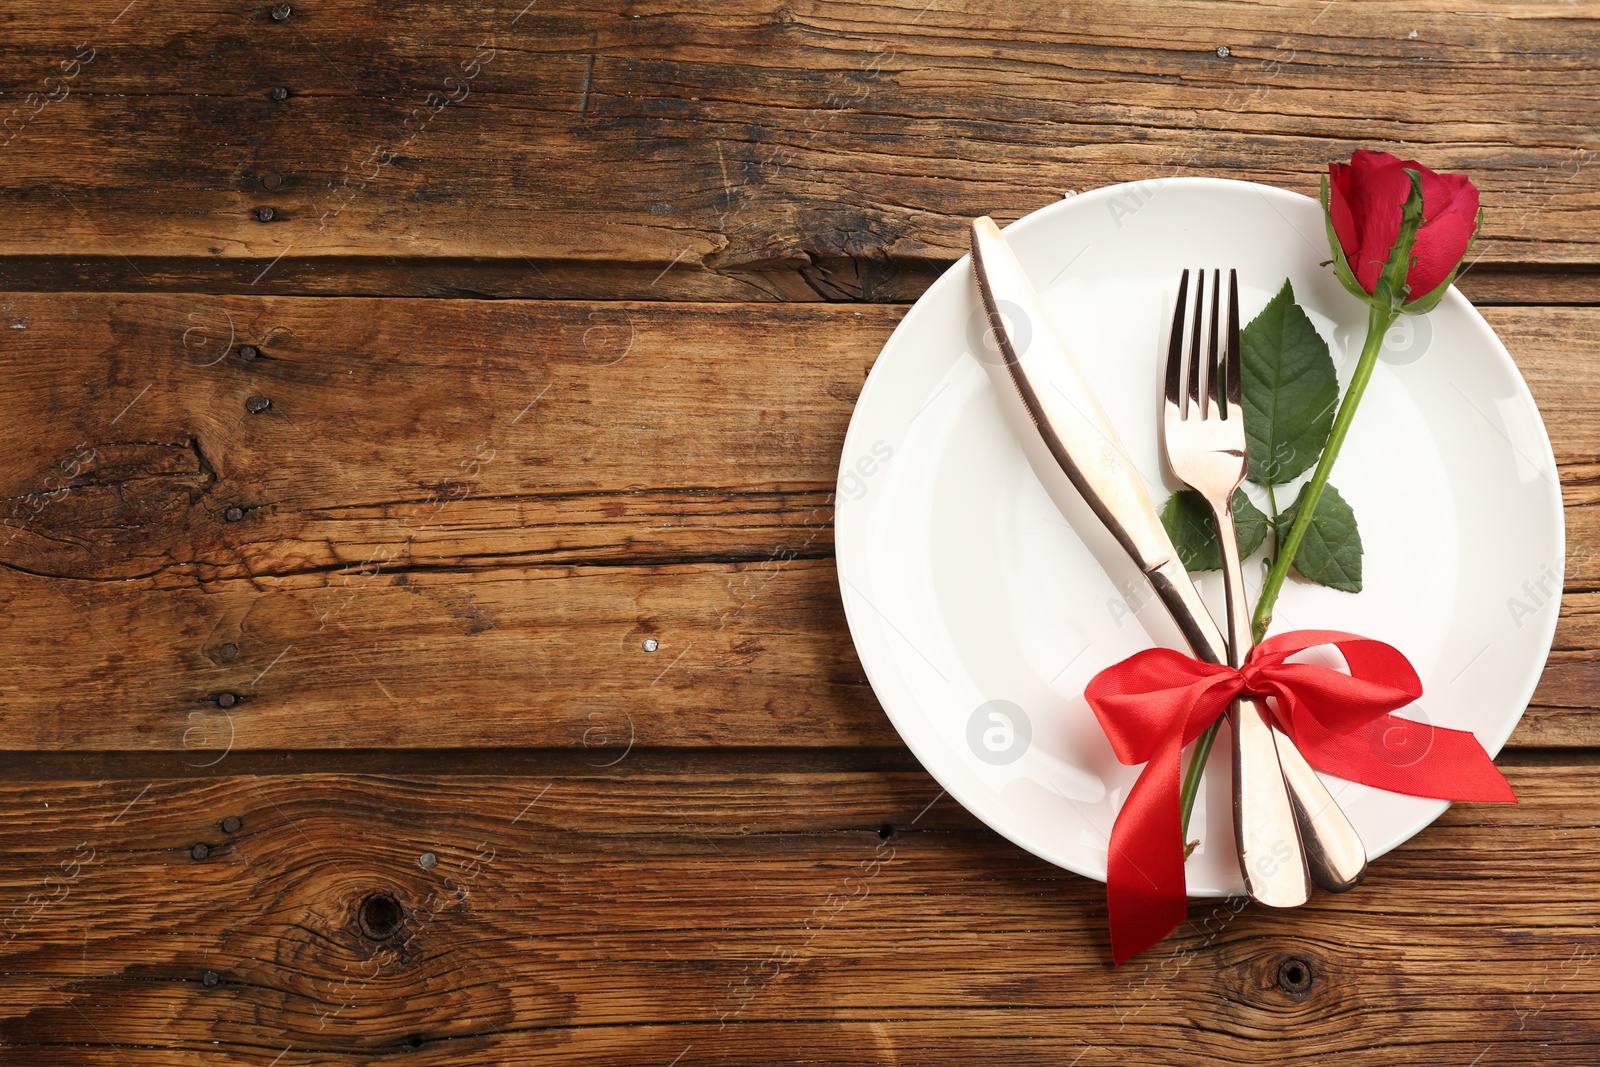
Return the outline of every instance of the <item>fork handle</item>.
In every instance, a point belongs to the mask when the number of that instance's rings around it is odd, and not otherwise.
[[[1344,892],[1359,884],[1366,874],[1366,849],[1353,825],[1290,738],[1269,724],[1268,732],[1275,743],[1277,759],[1291,803],[1293,818],[1298,827],[1310,876],[1317,885],[1331,892]],[[1215,510],[1223,554],[1229,629],[1229,661],[1232,666],[1241,666],[1254,642],[1249,609],[1230,504]],[[1236,739],[1241,731],[1236,718]]]
[[[1336,893],[1351,890],[1363,880],[1368,869],[1365,846],[1349,818],[1288,736],[1273,726],[1271,734],[1312,880],[1322,889]],[[1179,590],[1193,587],[1174,582],[1158,568],[1148,574],[1154,588],[1199,656],[1215,663],[1223,658],[1212,653],[1213,647],[1220,653],[1223,640],[1214,628],[1190,621],[1193,604]],[[1208,631],[1217,642],[1211,645]],[[1272,841],[1266,843],[1270,855]]]
[[[1309,899],[1311,883],[1305,848],[1299,835],[1294,803],[1287,789],[1272,728],[1263,709],[1255,700],[1239,699],[1232,705],[1234,790],[1233,794],[1235,835],[1240,864],[1249,896],[1261,904],[1280,908],[1297,907]]]
[[[1229,714],[1233,724],[1234,824],[1241,868],[1249,897],[1269,906],[1290,907],[1304,903],[1309,897],[1310,880],[1304,846],[1297,830],[1295,811],[1279,761],[1278,748],[1264,711],[1254,699],[1236,701]],[[1212,662],[1227,662],[1229,643],[1217,627],[1182,563],[1174,557],[1147,571],[1147,578],[1199,658]]]
[[[1234,824],[1241,867],[1249,896],[1258,902],[1274,907],[1296,907],[1308,901],[1311,879],[1304,848],[1270,720],[1258,700],[1235,700],[1232,709],[1233,728]],[[1226,500],[1212,505],[1223,556],[1228,626],[1227,656],[1229,664],[1237,668],[1250,647],[1251,633],[1243,577],[1230,501]]]
[[[1235,524],[1230,500],[1220,505],[1212,504],[1223,558],[1225,586],[1226,615],[1228,626],[1227,663],[1236,668],[1241,666],[1253,645],[1253,634],[1246,590],[1244,585],[1242,561],[1238,549]]]
[[[1365,848],[1356,830],[1288,736],[1272,730],[1285,783],[1289,791],[1311,875],[1317,886],[1337,893],[1354,887],[1366,874]],[[1226,641],[1203,602],[1185,568],[1176,557],[1170,557],[1146,571],[1146,578],[1198,658],[1211,662],[1226,662]]]

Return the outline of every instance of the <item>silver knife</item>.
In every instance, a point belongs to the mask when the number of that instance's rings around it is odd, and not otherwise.
[[[1085,502],[1149,581],[1197,656],[1213,662],[1226,662],[1226,640],[1202,602],[1112,424],[1055,331],[1048,312],[994,222],[985,216],[972,223],[972,267],[1003,359],[998,365],[984,360],[1006,412],[1046,490],[1070,516],[1073,497]],[[1308,894],[1306,855],[1318,884],[1337,890],[1351,888],[1365,871],[1365,853],[1356,834],[1319,779],[1287,737],[1269,728],[1260,708],[1247,701],[1251,714],[1234,726],[1243,749],[1236,748],[1236,826],[1242,870],[1252,897],[1277,907],[1303,903]],[[1026,319],[1020,352],[1007,317]],[[1242,800],[1251,816],[1247,820],[1237,809]]]

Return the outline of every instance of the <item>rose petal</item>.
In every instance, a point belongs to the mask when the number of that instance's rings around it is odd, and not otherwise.
[[[1419,298],[1437,288],[1457,267],[1464,255],[1476,226],[1479,201],[1478,191],[1464,175],[1440,174],[1419,166],[1424,193],[1424,221],[1413,250],[1415,260],[1408,276],[1411,299]]]
[[[1358,229],[1357,257],[1351,259],[1351,268],[1363,289],[1372,293],[1399,233],[1403,205],[1410,191],[1410,182],[1401,161],[1385,153],[1358,151],[1352,159],[1352,207]]]
[[[1351,170],[1347,164],[1329,163],[1329,214],[1336,237],[1347,261],[1353,261],[1358,251],[1358,228],[1348,200]]]
[[[1476,223],[1475,212],[1472,218],[1456,212],[1451,212],[1431,221],[1420,230],[1413,251],[1415,259],[1408,276],[1410,299],[1419,298],[1440,286],[1461,261],[1472,235]]]

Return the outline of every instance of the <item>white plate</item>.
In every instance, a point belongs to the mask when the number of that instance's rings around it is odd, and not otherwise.
[[[1144,585],[1117,588],[1046,495],[1008,431],[972,346],[983,344],[984,323],[967,259],[960,260],[917,302],[887,342],[859,397],[842,453],[835,537],[842,596],[855,646],[876,694],[909,748],[955,799],[1012,842],[1057,865],[1103,881],[1109,832],[1137,769],[1119,765],[1081,694],[1094,673],[1146,646],[1162,609]],[[1564,565],[1563,516],[1554,458],[1536,406],[1505,348],[1469,302],[1453,290],[1428,317],[1402,317],[1376,371],[1331,479],[1357,512],[1365,550],[1364,591],[1353,596],[1290,579],[1279,601],[1273,630],[1327,627],[1388,641],[1408,655],[1424,682],[1425,696],[1402,716],[1473,732],[1491,754],[1499,751],[1524,711],[1551,647]],[[1333,277],[1319,204],[1276,188],[1219,179],[1180,178],[1103,188],[1048,206],[1005,229],[1160,505],[1175,485],[1160,461],[1156,426],[1159,350],[1178,273],[1197,264],[1238,267],[1245,322],[1289,279],[1347,382],[1363,341],[1366,311]],[[1190,832],[1202,841],[1187,868],[1191,896],[1242,892],[1230,821],[1228,751],[1224,736],[1215,748]],[[1448,807],[1445,802],[1398,795],[1324,776],[1375,858],[1412,837]],[[1370,738],[1384,758],[1407,760],[1406,738]],[[1215,573],[1201,577],[1201,590],[1221,617],[1221,583]],[[1262,577],[1259,561],[1247,564],[1253,597]]]

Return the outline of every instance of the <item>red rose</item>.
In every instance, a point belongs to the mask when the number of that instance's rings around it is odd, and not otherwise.
[[[1407,279],[1410,303],[1430,293],[1452,278],[1476,232],[1479,214],[1479,192],[1464,174],[1438,174],[1413,161],[1400,160],[1388,153],[1356,150],[1349,164],[1330,163],[1329,213],[1332,227],[1358,285],[1369,294],[1373,293],[1380,274],[1399,235],[1403,206],[1412,188],[1407,168],[1420,174],[1423,197],[1423,220],[1413,248],[1413,260]]]

